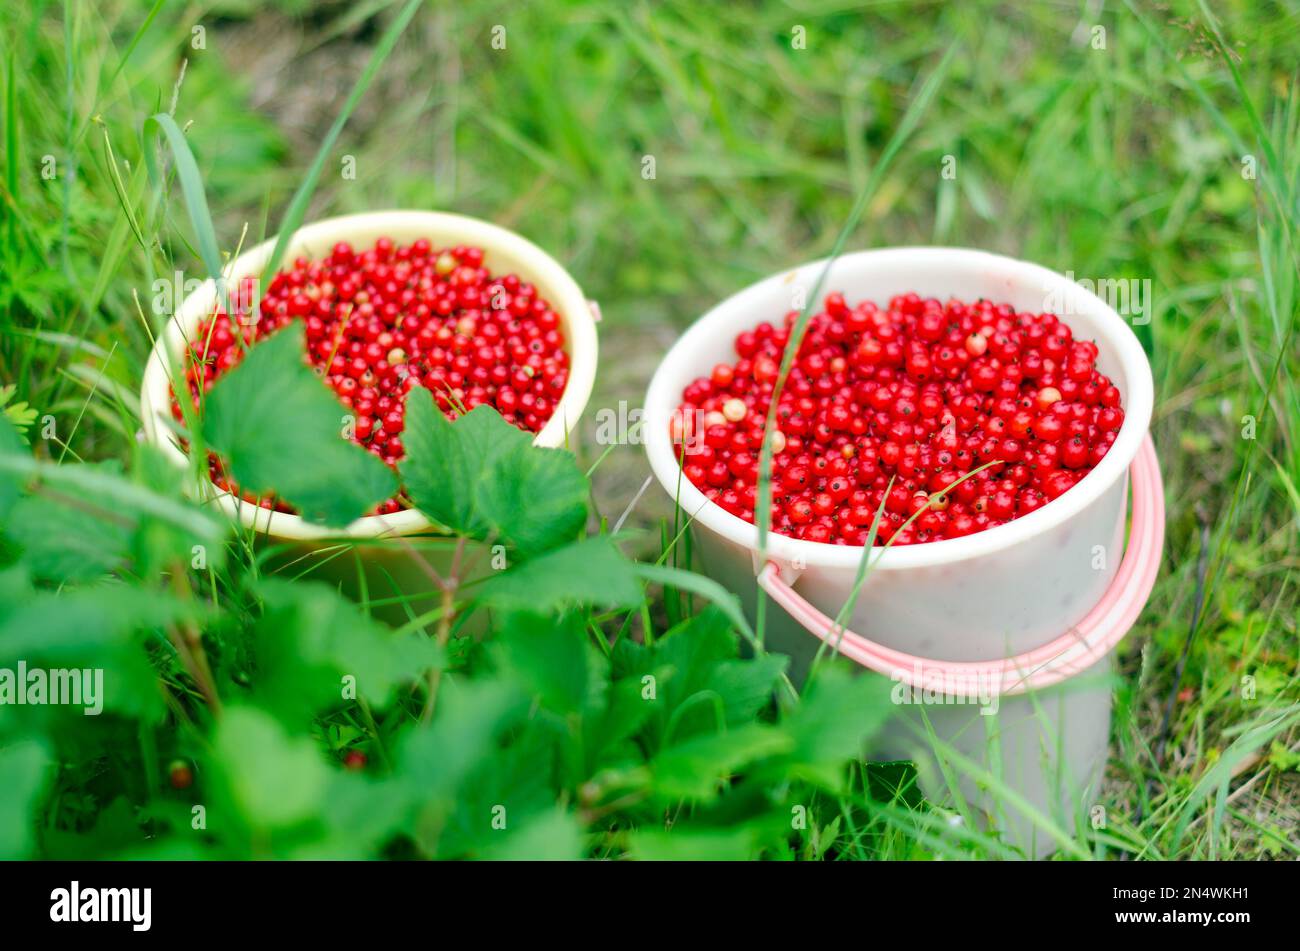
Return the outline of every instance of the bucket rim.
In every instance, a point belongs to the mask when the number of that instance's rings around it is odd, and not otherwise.
[[[876,558],[873,570],[885,572],[931,567],[982,558],[1048,532],[1079,515],[1125,476],[1145,437],[1153,412],[1154,384],[1149,360],[1131,327],[1108,303],[1070,278],[1041,265],[977,249],[955,247],[907,246],[849,252],[835,258],[825,291],[833,290],[834,269],[873,266],[885,271],[895,267],[921,265],[933,271],[960,270],[993,278],[1010,288],[1033,287],[1047,299],[1056,294],[1075,303],[1074,316],[1085,314],[1099,327],[1095,337],[1113,347],[1125,378],[1124,421],[1114,443],[1101,462],[1071,489],[1041,508],[1004,524],[963,537],[889,548]],[[669,422],[682,400],[672,368],[690,364],[697,353],[717,353],[720,360],[729,352],[731,324],[742,310],[750,313],[749,328],[762,318],[753,315],[752,305],[777,287],[814,285],[830,258],[824,258],[778,272],[731,295],[696,320],[662,359],[647,389],[643,427],[645,447],[652,471],[669,496],[676,499],[686,517],[701,524],[736,545],[758,552],[758,528],[712,501],[683,475],[669,435]],[[766,549],[770,558],[815,567],[854,569],[861,558],[861,546],[827,544],[796,539],[769,530]]]
[[[566,448],[593,391],[598,359],[597,323],[600,309],[586,297],[576,281],[554,257],[520,234],[485,220],[449,212],[415,209],[391,209],[320,218],[296,228],[286,250],[285,260],[301,255],[320,257],[339,241],[370,243],[382,233],[402,244],[423,236],[436,245],[465,244],[482,247],[489,258],[495,253],[514,263],[510,266],[542,290],[561,319],[570,360],[568,381],[548,421],[533,439],[536,446]],[[182,356],[186,341],[217,300],[217,288],[210,276],[181,302],[156,338],[141,379],[140,408],[143,438],[177,466],[186,466],[188,457],[175,438],[170,409],[170,359]],[[207,482],[202,488],[216,507],[243,528],[285,542],[376,539],[439,532],[439,528],[417,509],[358,518],[346,526],[333,528],[312,524],[298,515],[261,508]],[[222,271],[228,283],[261,273],[278,239],[273,236],[235,257]]]

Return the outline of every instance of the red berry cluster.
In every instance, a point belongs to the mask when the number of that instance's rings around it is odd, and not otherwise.
[[[260,301],[260,312],[251,306],[249,284],[239,285],[234,320],[221,307],[201,323],[189,350],[187,377],[194,408],[201,411],[201,398],[221,375],[239,364],[247,347],[296,319],[305,325],[308,358],[352,416],[351,439],[393,466],[404,457],[402,434],[406,394],[415,387],[426,387],[450,419],[481,404],[493,405],[509,423],[535,433],[548,421],[567,383],[570,364],[558,315],[533,285],[512,274],[496,277],[483,266],[484,251],[475,247],[434,248],[424,239],[402,246],[383,236],[367,251],[340,242],[323,260],[300,258],[274,276]],[[214,456],[210,464],[215,485],[239,495]],[[243,494],[244,498],[281,511],[293,511],[284,502]],[[398,511],[405,504],[399,496],[377,507],[380,514]],[[180,407],[173,396],[173,414],[180,420]]]
[[[1100,462],[1116,438],[1124,418],[1119,390],[1096,367],[1097,345],[1074,339],[1070,328],[1055,315],[1019,312],[1004,303],[925,300],[913,292],[891,299],[886,309],[866,301],[851,307],[840,293],[832,293],[813,317],[778,401],[772,475],[772,528],[783,535],[816,542],[864,546],[877,510],[885,505],[876,543],[911,544],[970,535],[1032,512],[1071,488]],[[790,312],[780,329],[766,322],[735,337],[736,363],[720,365],[685,388],[682,408],[670,427],[688,479],[722,508],[753,523],[762,436],[784,351],[798,313]]]

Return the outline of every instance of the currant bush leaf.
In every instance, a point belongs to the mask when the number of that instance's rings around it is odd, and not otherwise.
[[[525,557],[551,549],[579,535],[587,515],[587,484],[571,452],[533,446],[530,436],[506,422],[491,407],[479,406],[453,423],[438,410],[429,391],[416,388],[407,398],[406,424],[403,437],[407,457],[400,468],[408,492],[419,509],[449,530],[475,538],[500,540],[514,546]]]
[[[478,505],[498,534],[525,556],[549,550],[576,538],[582,530],[587,516],[588,484],[578,468],[573,454],[565,450],[535,447],[526,437],[496,458],[492,467],[478,487]]]
[[[477,505],[477,486],[490,469],[496,457],[509,449],[517,438],[527,438],[497,414],[484,407],[476,408],[454,424],[437,408],[429,391],[421,388],[408,393],[403,440],[407,455],[401,466],[402,477],[408,493],[418,508],[431,518],[452,531],[476,538],[485,538],[495,529]]]
[[[0,748],[0,786],[5,792],[0,798],[0,860],[6,861],[25,858],[30,850],[34,837],[32,831],[35,825],[32,812],[52,774],[50,753],[43,741],[30,739]]]
[[[830,790],[840,790],[845,784],[845,763],[863,755],[865,742],[893,713],[889,681],[877,676],[852,674],[838,667],[824,667],[805,687],[801,701],[781,722],[795,742],[784,771]]]
[[[240,364],[220,378],[205,402],[203,434],[209,446],[223,457],[235,482],[245,491],[279,495],[298,508],[305,519],[331,526],[344,526],[396,492],[396,477],[377,457],[343,438],[343,419],[347,411],[306,364],[301,330],[285,329],[252,346]]]
[[[329,805],[318,813],[323,833],[309,842],[295,845],[283,858],[316,861],[362,860],[373,858],[402,828],[407,821],[413,805],[415,790],[399,780],[387,779],[376,781],[372,778],[347,772],[334,772],[329,774],[323,801]]]
[[[629,853],[632,858],[643,861],[742,861],[754,858],[758,847],[758,837],[755,830],[747,827],[733,828],[705,828],[698,831],[676,827],[669,831],[649,828],[635,831],[629,835]]]
[[[152,577],[161,572],[182,569],[187,565],[196,570],[203,570],[194,557],[202,552],[202,562],[208,570],[219,571],[225,565],[227,548],[224,541],[229,529],[216,515],[185,498],[182,487],[184,474],[153,445],[145,444],[136,447],[130,476],[142,489],[151,491],[160,503],[183,505],[208,523],[206,531],[198,532],[144,510],[136,521],[129,548],[132,565],[137,576]]]
[[[135,520],[117,511],[99,508],[95,497],[85,492],[72,490],[61,496],[28,495],[18,500],[9,513],[7,533],[23,550],[26,562],[36,576],[59,582],[88,580],[101,576],[125,560]],[[89,468],[117,475],[120,468],[115,462],[94,465]]]
[[[495,749],[459,783],[446,823],[437,842],[436,856],[446,858],[481,857],[515,839],[534,819],[553,811],[556,805],[556,759],[565,752],[561,733],[534,718],[513,731],[504,747]],[[523,847],[540,848],[537,843],[519,842]]]
[[[514,685],[498,680],[486,680],[478,682],[460,683],[450,680],[439,694],[437,715],[429,728],[407,732],[399,749],[402,775],[432,800],[450,800],[466,776],[493,756],[495,739],[512,723],[527,699]]]
[[[718,795],[724,779],[748,764],[790,750],[794,742],[785,732],[763,724],[748,724],[735,729],[695,737],[662,750],[652,763],[653,783],[656,792],[669,799],[709,800]]]
[[[653,694],[640,679],[625,678],[609,684],[600,716],[584,718],[583,749],[597,769],[604,766],[623,767],[640,764],[643,755],[641,749],[633,740],[652,714],[657,704]]]
[[[20,496],[24,481],[20,475],[0,466],[0,523],[1,525]],[[8,419],[0,414],[0,463],[8,456],[20,457],[28,454],[18,433]]]
[[[628,608],[636,606],[643,600],[643,593],[631,564],[608,537],[600,536],[586,539],[526,561],[488,579],[476,592],[483,602],[547,612],[573,603]]]
[[[503,618],[496,645],[499,662],[536,697],[543,708],[562,715],[579,712],[593,704],[608,681],[608,665],[590,642],[579,617],[570,613],[558,619],[530,612],[515,612]]]
[[[128,567],[134,576],[148,578],[190,564],[196,545],[203,546],[206,564],[218,569],[224,560],[225,547],[222,543],[226,530],[220,521],[182,496],[180,471],[152,446],[142,445],[135,448],[132,471],[126,474],[117,460],[79,465],[53,465],[37,468],[44,489],[19,496],[11,505],[5,532],[22,551],[24,561],[35,576],[59,583],[97,579],[117,568]]]
[[[739,661],[738,642],[725,613],[710,606],[672,628],[652,646],[639,645],[624,637],[613,650],[613,668],[615,677],[634,679],[655,675],[658,698],[643,734],[652,749],[666,742],[680,742],[684,738],[750,722],[769,701],[788,660],[778,654]]]
[[[200,623],[203,617],[202,609],[159,592],[120,584],[89,586],[65,592],[23,590],[20,577],[8,573],[1,588],[23,600],[0,614],[0,667],[11,667],[20,659],[32,666],[103,669],[101,700],[104,711],[156,720],[164,710],[155,667],[151,664],[146,645],[165,638],[165,630],[181,622]]]
[[[253,828],[266,829],[291,825],[314,814],[323,799],[327,781],[327,769],[310,740],[289,736],[277,722],[265,713],[252,707],[235,707],[227,710],[217,730],[214,751],[214,765],[223,782],[228,801]]]
[[[136,809],[127,796],[119,795],[104,806],[98,814],[92,827],[75,832],[59,829],[46,830],[42,836],[42,852],[51,859],[61,861],[75,861],[88,853],[98,855],[116,855],[135,846],[145,836]]]
[[[790,660],[782,655],[769,654],[761,657],[719,662],[710,672],[703,688],[721,697],[725,721],[731,726],[754,719],[772,699],[778,683]]]
[[[344,686],[355,686],[355,695],[377,708],[387,706],[399,684],[412,682],[440,663],[441,651],[423,634],[396,635],[389,629],[371,620],[355,604],[320,582],[295,582],[267,577],[258,583],[257,590],[264,604],[264,613],[252,632],[257,672],[255,694],[263,705],[289,722],[309,723],[314,712],[354,702],[344,697]]]
[[[484,859],[499,861],[574,861],[583,858],[583,845],[582,828],[574,815],[558,807],[554,807],[528,817],[485,853]]]

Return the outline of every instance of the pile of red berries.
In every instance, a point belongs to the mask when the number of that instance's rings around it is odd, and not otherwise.
[[[1035,510],[1067,491],[1099,463],[1114,442],[1124,420],[1120,391],[1095,367],[1099,349],[1093,342],[1074,339],[1070,328],[1055,315],[1019,312],[1004,303],[925,300],[913,292],[891,299],[886,309],[866,301],[851,307],[840,293],[831,293],[811,322],[778,402],[772,474],[772,528],[783,535],[816,542],[864,546],[881,501],[885,507],[875,543],[912,544],[964,536],[1005,523]],[[709,498],[746,521],[754,521],[760,447],[782,357],[798,312],[791,312],[780,329],[766,322],[735,337],[736,360],[689,384],[670,428],[687,478]]]
[[[202,397],[222,374],[239,364],[247,347],[296,319],[304,324],[309,362],[337,394],[351,421],[350,438],[393,466],[404,457],[402,434],[406,394],[415,387],[426,387],[450,419],[481,404],[493,405],[509,423],[535,433],[548,421],[568,381],[569,360],[558,314],[533,286],[512,273],[497,278],[483,266],[484,252],[476,247],[433,248],[426,239],[402,246],[383,236],[364,252],[340,242],[323,260],[298,259],[272,277],[258,308],[252,306],[249,282],[232,291],[234,319],[220,307],[201,323],[189,349],[186,373],[193,406],[201,412]],[[210,462],[214,484],[266,507],[292,511],[283,501],[244,495],[225,475],[217,458]],[[395,512],[406,505],[400,496],[378,506],[377,513]],[[173,414],[180,420],[180,407],[173,395]]]

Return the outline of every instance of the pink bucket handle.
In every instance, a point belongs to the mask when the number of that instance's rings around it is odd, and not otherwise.
[[[778,564],[770,562],[757,574],[760,587],[806,629],[839,653],[867,668],[919,689],[939,688],[946,695],[972,697],[987,696],[991,693],[1012,695],[1056,684],[1087,669],[1108,654],[1134,625],[1154,585],[1161,559],[1165,520],[1164,496],[1158,461],[1148,433],[1129,471],[1132,484],[1132,517],[1127,549],[1118,571],[1100,602],[1071,630],[1043,646],[1007,659],[973,662],[951,662],[919,657],[888,648],[841,627],[801,596],[781,576]]]

